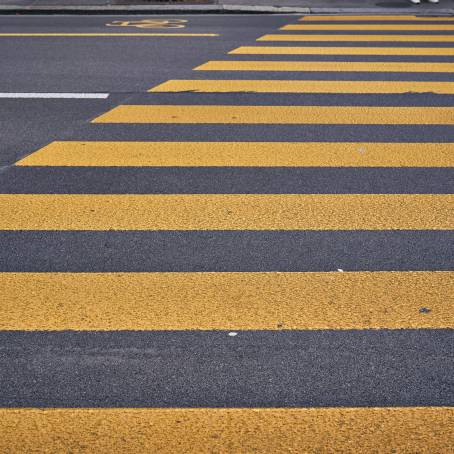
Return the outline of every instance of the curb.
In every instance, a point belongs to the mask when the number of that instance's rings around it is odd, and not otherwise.
[[[310,14],[310,8],[294,7],[282,7],[266,6],[244,5],[144,5],[122,5],[76,6],[24,6],[6,5],[0,7],[0,14],[98,14],[166,14],[171,13],[188,14],[219,13],[217,14],[227,13],[232,14],[237,13],[276,14],[289,13]]]
[[[347,13],[364,14],[402,14],[415,13],[419,15],[436,16],[454,16],[454,9],[426,9],[418,7],[392,8],[316,8],[284,6],[230,5],[221,5],[100,5],[82,6],[78,5],[70,6],[34,6],[0,5],[0,15],[17,14],[128,14],[241,14],[249,13],[254,14],[343,14]]]

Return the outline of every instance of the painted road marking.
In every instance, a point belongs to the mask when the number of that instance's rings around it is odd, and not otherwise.
[[[239,54],[243,55],[247,54],[270,55],[397,55],[444,56],[454,56],[454,48],[422,48],[400,47],[312,47],[268,46],[242,46],[227,53],[231,54]]]
[[[187,20],[177,19],[142,19],[144,20],[128,21],[114,21],[105,25],[108,26],[134,27],[139,28],[159,28],[157,29],[166,28],[171,28],[169,29],[178,28],[185,28]]]
[[[30,99],[36,98],[43,99],[105,99],[109,97],[109,93],[0,93],[0,98],[17,98],[21,99],[25,98]]]
[[[147,166],[167,167],[169,166],[184,167],[206,166],[213,167],[324,167],[454,167],[454,143],[385,143],[321,142],[209,142],[83,142],[60,141],[51,143],[16,163],[17,166]]]
[[[121,105],[94,119],[92,123],[142,123],[209,124],[334,124],[362,125],[371,124],[393,125],[397,124],[440,125],[454,125],[454,109],[450,107],[386,107],[364,106],[273,106],[197,105]]]
[[[336,22],[351,21],[453,21],[454,19],[452,16],[445,16],[429,17],[415,16],[407,15],[409,16],[391,15],[363,16],[359,15],[355,16],[354,15],[338,16],[311,15],[298,19],[301,21],[332,21]]]
[[[343,41],[358,41],[367,43],[371,41],[392,42],[396,41],[401,42],[454,42],[454,35],[387,35],[353,34],[349,35],[327,34],[268,34],[257,39],[257,41],[330,41],[334,42]]]
[[[3,294],[0,309],[0,330],[240,330],[409,329],[454,328],[454,300],[445,296],[454,294],[454,272],[333,272],[315,273],[283,272],[254,273],[230,272],[177,273],[0,273],[0,285]],[[430,309],[421,313],[421,307]]]
[[[334,84],[330,81],[292,80],[195,80],[169,80],[149,90],[149,92],[184,92],[188,91],[201,92],[253,92],[294,93],[410,93],[425,93],[454,94],[454,82],[424,82],[402,81],[338,81]]]
[[[387,30],[402,31],[406,30],[421,31],[443,31],[454,30],[454,25],[448,24],[428,24],[430,25],[422,24],[412,24],[414,25],[406,24],[290,24],[280,28],[280,30],[348,30],[356,31],[365,30]]]
[[[377,447],[385,446],[388,452],[432,454],[450,452],[452,447],[452,429],[454,422],[454,407],[428,407],[352,408],[117,408],[56,408],[48,409],[18,408],[0,409],[0,426],[2,434],[0,438],[0,452],[40,452],[44,453],[67,452],[81,452],[81,445],[85,452],[95,452],[102,454],[117,452],[140,454],[146,452],[174,453],[253,452],[283,453],[291,451],[312,453],[325,452],[328,445],[332,452],[373,454],[377,452]]]
[[[330,81],[296,80],[170,80],[149,90],[149,92],[215,92],[219,93],[238,92],[281,93],[392,93],[425,93],[454,94],[454,82],[424,82],[402,81],[338,81],[334,83]]]
[[[424,194],[411,195],[397,194],[344,194],[340,195],[324,194],[275,194],[271,195],[251,194],[208,194],[136,195],[36,194],[0,194],[0,230],[199,230],[449,230],[454,228],[454,195]]]
[[[193,70],[228,71],[281,71],[344,72],[403,72],[450,73],[454,72],[454,63],[435,63],[419,62],[415,63],[401,62],[354,62],[348,61],[344,62],[334,61],[336,62],[290,61],[210,61],[197,67]]]
[[[219,34],[209,33],[145,33],[137,32],[135,33],[0,33],[0,37],[13,37],[17,38],[38,37],[214,37],[219,36]]]

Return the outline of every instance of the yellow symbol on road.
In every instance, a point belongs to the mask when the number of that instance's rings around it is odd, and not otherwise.
[[[145,20],[129,21],[114,21],[110,23],[106,24],[106,26],[136,27],[137,28],[154,28],[158,29],[165,28],[184,28],[188,20],[176,19],[143,19]]]

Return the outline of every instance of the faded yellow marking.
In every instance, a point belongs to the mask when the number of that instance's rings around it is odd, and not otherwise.
[[[0,307],[0,330],[271,330],[415,329],[454,328],[454,299],[448,295],[454,295],[454,272],[336,272],[315,273],[240,272],[190,273],[0,273],[0,286],[3,295]],[[421,312],[422,307],[430,308],[430,312]]]
[[[207,33],[142,33],[137,32],[135,33],[0,33],[0,37],[13,37],[17,38],[28,37],[208,37],[219,36],[219,34]]]
[[[454,25],[448,24],[363,24],[336,24],[332,23],[330,24],[292,24],[281,27],[280,30],[350,30],[354,31],[369,30],[387,30],[402,31],[406,30],[419,31],[447,31],[454,30]]]
[[[452,16],[424,17],[422,16],[404,15],[363,15],[347,15],[343,16],[331,15],[333,16],[325,15],[309,15],[299,19],[301,21],[335,21],[333,22],[341,21],[339,22],[346,21],[453,21],[454,19]]]
[[[395,47],[312,47],[268,46],[243,46],[229,52],[229,54],[235,54],[248,55],[252,54],[265,55],[395,55],[442,56],[454,56],[454,48],[429,48]]]
[[[306,72],[310,71],[321,72],[325,71],[330,72],[410,72],[441,73],[445,72],[450,73],[454,72],[454,63],[435,63],[419,62],[415,63],[405,62],[337,62],[272,61],[210,61],[195,68],[195,70],[228,71],[301,71]]]
[[[367,43],[371,41],[392,42],[396,41],[399,42],[454,42],[454,35],[380,35],[353,34],[349,35],[329,34],[315,35],[317,34],[268,34],[257,39],[257,41],[330,41],[334,42],[343,41],[358,41]]]
[[[139,195],[29,194],[2,194],[0,198],[0,230],[357,230],[448,230],[454,228],[454,195],[422,194],[413,195],[389,194],[345,194],[339,195],[323,194],[319,195],[281,194],[272,195],[238,194]]]
[[[66,453],[94,453],[101,454],[124,453],[167,453],[171,454],[196,453],[328,453],[371,454],[379,452],[406,454],[421,454],[448,453],[452,451],[452,428],[454,424],[454,408],[450,407],[388,408],[155,408],[115,408],[43,409],[13,408],[0,410],[0,452],[18,454],[38,452],[43,454]]]
[[[454,143],[389,143],[321,142],[116,142],[74,142],[68,141],[51,143],[16,163],[19,166],[163,166],[191,167],[195,166],[274,167],[454,167]]]
[[[271,106],[217,105],[121,105],[94,119],[92,123],[164,123],[187,124],[297,124],[380,124],[387,125],[391,124],[450,125],[454,124],[454,109],[450,107],[392,107],[352,106]]]

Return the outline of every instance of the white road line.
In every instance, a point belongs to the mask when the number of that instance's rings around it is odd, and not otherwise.
[[[107,93],[0,93],[0,98],[26,98],[31,99],[35,98],[38,99],[104,99],[108,98],[109,94]]]

